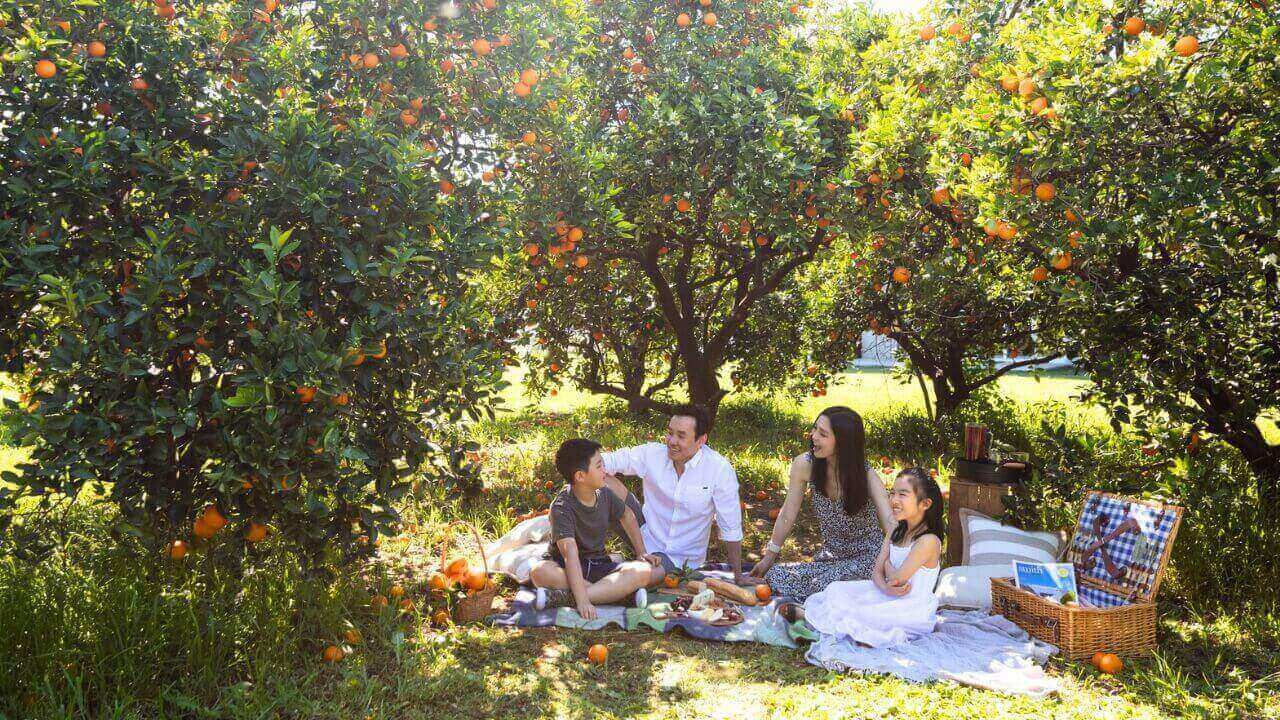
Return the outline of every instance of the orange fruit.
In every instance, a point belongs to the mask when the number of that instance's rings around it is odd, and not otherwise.
[[[215,532],[222,529],[225,525],[227,521],[215,505],[211,504],[205,507],[199,520],[204,523]]]
[[[45,59],[35,62],[35,71],[38,77],[45,79],[53,77],[56,73],[56,66],[52,61]]]
[[[676,24],[681,28],[687,27],[691,24],[691,20],[690,16],[686,13],[681,12],[676,19]]]
[[[325,662],[334,663],[341,661],[344,657],[344,653],[342,649],[335,645],[329,645],[324,650],[322,655]]]
[[[131,81],[131,87],[134,91],[141,92],[147,90],[149,86],[148,82],[144,79],[140,78],[136,78]]]
[[[1112,653],[1103,653],[1098,659],[1098,669],[1102,672],[1108,674],[1116,674],[1122,671],[1123,667],[1123,663],[1119,657]]]
[[[377,352],[369,354],[368,357],[379,360],[385,358],[387,354],[387,348],[385,340],[379,343],[378,350]]]
[[[755,585],[755,592],[757,599],[763,602],[767,602],[771,598],[772,594],[771,587],[767,584],[762,584]]]
[[[1071,267],[1072,263],[1072,256],[1069,251],[1065,251],[1055,257],[1052,263],[1053,268],[1060,271],[1064,271]]]
[[[1131,36],[1136,36],[1143,32],[1146,28],[1146,23],[1141,17],[1133,16],[1127,19],[1124,24],[1124,29],[1125,33]]]
[[[1099,666],[1100,658],[1105,654],[1101,651],[1097,651],[1091,656],[1090,663],[1096,668]]]
[[[465,577],[464,586],[471,591],[479,591],[484,589],[488,583],[488,576],[479,568],[468,573]]]
[[[911,279],[911,273],[907,268],[899,266],[893,272],[893,279],[900,284],[905,284]]]
[[[256,543],[265,539],[268,534],[268,529],[266,525],[255,522],[251,522],[245,534],[245,540],[251,543]]]
[[[372,69],[380,64],[380,57],[375,53],[371,52],[367,52],[362,55],[361,61],[364,68],[368,69]]]
[[[535,132],[531,131],[527,131],[521,136],[521,141],[527,144],[532,145],[537,142],[537,136]]]
[[[1000,80],[1001,88],[1010,93],[1017,91],[1019,82],[1017,76],[1007,75],[1001,78]]]
[[[308,386],[300,386],[296,388],[295,392],[298,398],[301,403],[309,403],[313,401],[316,393],[316,388]]]
[[[777,520],[780,514],[780,508],[774,508],[769,511],[769,518],[772,520]]]
[[[387,597],[379,594],[374,596],[371,598],[370,605],[371,609],[375,612],[379,612],[386,608],[389,602]]]
[[[1174,50],[1179,56],[1186,57],[1198,52],[1198,39],[1192,35],[1184,35],[1174,44]]]
[[[87,46],[87,51],[90,56],[95,58],[102,57],[106,54],[106,46],[100,41],[91,41]]]
[[[449,577],[440,573],[434,573],[429,577],[428,586],[431,590],[440,591],[445,591],[452,587],[453,583]]]
[[[768,494],[763,490],[761,490],[756,492],[756,499],[762,501],[768,499]]]
[[[663,585],[667,588],[676,588],[679,584],[679,578],[673,574],[666,574],[663,579]]]
[[[1018,82],[1017,91],[1022,98],[1027,98],[1033,95],[1037,89],[1035,82],[1029,78],[1024,78]]]
[[[538,83],[540,79],[539,73],[533,69],[524,69],[520,75],[520,82],[530,87],[532,87]]]
[[[471,46],[476,55],[481,56],[488,55],[492,50],[492,45],[488,40],[481,38],[474,40]]]
[[[1048,278],[1048,269],[1042,266],[1038,266],[1032,272],[1032,280],[1036,282],[1042,282]]]
[[[344,640],[349,644],[359,644],[362,640],[362,636],[359,630],[351,628],[344,631]]]
[[[606,662],[608,655],[608,649],[606,645],[600,644],[595,644],[590,647],[588,651],[588,660],[594,664],[602,664]]]
[[[1035,196],[1040,200],[1046,202],[1053,200],[1056,195],[1056,189],[1053,184],[1046,182],[1042,182],[1035,187]]]
[[[705,25],[709,27],[714,27],[717,23],[717,15],[713,12],[707,12],[703,14],[702,20]]]
[[[689,200],[683,198],[676,201],[676,206],[677,210],[681,212],[688,212],[691,208],[691,204]]]
[[[465,558],[456,558],[449,562],[444,571],[445,575],[451,579],[456,579],[460,577],[465,577],[469,570],[469,564]]]
[[[403,43],[398,43],[387,50],[392,59],[397,60],[402,59],[408,55],[407,49]]]
[[[170,558],[174,560],[181,560],[188,554],[188,546],[183,540],[174,540],[168,545],[167,552]]]
[[[455,185],[448,180],[441,180],[439,183],[439,187],[442,194],[448,195],[452,193],[455,189]]]
[[[930,41],[936,37],[937,33],[933,25],[926,25],[918,31],[919,38],[923,41]]]
[[[948,189],[944,187],[938,187],[933,190],[931,194],[931,198],[934,203],[938,205],[946,205],[950,200],[950,194]]]

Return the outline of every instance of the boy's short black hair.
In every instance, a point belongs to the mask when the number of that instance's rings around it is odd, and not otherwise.
[[[684,404],[677,407],[672,414],[673,417],[689,417],[695,420],[695,437],[702,436],[708,434],[711,427],[711,417],[709,411],[703,406],[699,404]]]
[[[592,440],[581,438],[574,438],[562,442],[555,456],[555,466],[567,483],[572,483],[577,472],[581,471],[585,472],[589,470],[592,457],[602,448],[600,444]]]

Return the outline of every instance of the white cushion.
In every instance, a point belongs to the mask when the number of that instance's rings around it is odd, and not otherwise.
[[[1060,548],[1060,539],[1056,533],[1027,531],[1001,524],[997,521],[968,508],[963,508],[959,511],[963,540],[963,565],[1001,565],[1008,575],[1011,561],[1018,560],[1032,562],[1050,563],[1056,561]]]
[[[940,605],[959,608],[988,610],[991,606],[990,579],[994,577],[1008,577],[1012,574],[1010,564],[989,564],[991,565],[956,566],[945,568],[940,574],[936,586],[935,593]]]

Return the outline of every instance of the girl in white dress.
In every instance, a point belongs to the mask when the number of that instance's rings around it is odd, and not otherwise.
[[[931,632],[936,622],[937,600],[933,591],[940,568],[941,546],[944,529],[943,498],[939,487],[924,469],[910,468],[897,474],[890,496],[890,508],[897,525],[885,539],[875,563],[870,581],[840,581],[809,597],[802,606],[786,605],[778,610],[789,620],[803,618],[817,631],[874,647],[892,646]]]

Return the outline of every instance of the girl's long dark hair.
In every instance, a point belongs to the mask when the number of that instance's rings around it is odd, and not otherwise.
[[[851,516],[862,510],[870,500],[868,487],[865,454],[865,436],[863,420],[854,410],[843,406],[831,406],[822,411],[818,417],[827,417],[831,425],[835,440],[837,463],[837,477],[842,489],[842,503],[845,513]],[[814,491],[826,497],[827,459],[814,457],[812,439],[810,443],[811,471],[811,483]]]
[[[942,541],[945,536],[945,518],[943,497],[939,486],[926,470],[918,467],[903,469],[896,477],[909,479],[918,500],[930,500],[931,504],[925,511],[919,531],[910,540],[914,540],[925,534],[933,533]],[[904,520],[899,522],[892,532],[890,538],[891,542],[897,544],[904,540],[909,530],[907,522]]]

